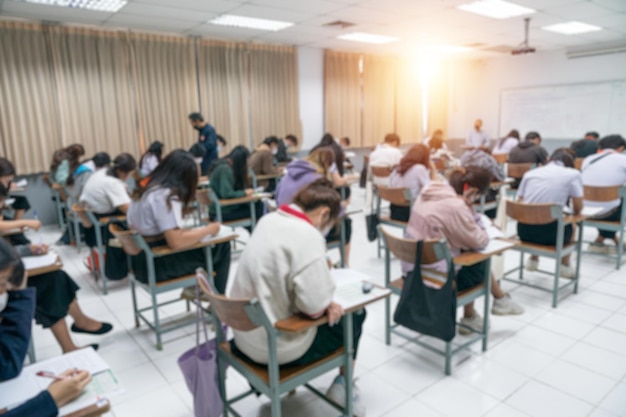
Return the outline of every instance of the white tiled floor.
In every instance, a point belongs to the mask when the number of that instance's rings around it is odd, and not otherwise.
[[[583,255],[580,293],[563,298],[557,309],[550,308],[550,294],[505,283],[505,289],[527,309],[525,315],[512,317],[492,317],[489,350],[483,354],[477,345],[453,358],[453,375],[445,378],[442,358],[396,337],[390,346],[384,345],[384,303],[378,303],[369,307],[356,370],[359,386],[370,416],[414,417],[459,416],[519,417],[528,416],[607,417],[626,416],[626,272],[615,270],[613,260],[591,255]],[[114,331],[103,337],[74,335],[78,344],[100,343],[100,353],[118,375],[127,393],[113,399],[113,415],[117,417],[153,416],[158,417],[176,417],[193,416],[192,400],[176,362],[177,358],[195,344],[193,325],[167,335],[163,352],[155,349],[155,338],[145,325],[138,329],[134,327],[129,286],[126,281],[112,284],[109,295],[103,296],[81,262],[88,252],[66,247],[57,247],[68,272],[80,285],[79,302],[88,314],[114,324]],[[375,244],[366,241],[363,214],[353,217],[354,228],[351,267],[369,275],[374,282],[383,283],[383,261],[377,258]],[[285,398],[283,406],[285,416],[315,416],[336,415],[331,408],[301,388],[295,397]],[[58,355],[60,350],[49,332],[37,327],[34,332],[36,351],[39,360]],[[265,398],[247,398],[238,407],[243,416],[270,416]],[[229,393],[243,392],[247,383],[237,374],[230,371],[227,382]],[[314,381],[314,386],[325,389],[335,376],[331,373]],[[363,191],[355,187],[353,194],[353,206],[363,205]],[[184,302],[163,310],[167,316],[184,311]],[[50,228],[45,231],[47,241],[52,242],[59,237],[58,229]],[[509,267],[518,263],[518,254],[507,254],[504,261]],[[147,303],[149,298],[139,290],[140,302]],[[595,237],[595,230],[585,230],[586,238]],[[237,259],[235,255],[231,272],[236,271]],[[550,262],[542,259],[543,266],[547,268]]]

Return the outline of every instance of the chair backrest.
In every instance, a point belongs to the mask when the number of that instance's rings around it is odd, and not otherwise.
[[[493,158],[495,159],[497,163],[502,164],[506,163],[508,159],[508,154],[492,154]]]
[[[589,201],[604,202],[610,201],[626,197],[626,186],[618,186],[602,187],[590,186],[584,185],[584,199]]]
[[[533,204],[511,201],[507,201],[506,206],[506,211],[507,215],[521,223],[533,225],[541,225],[548,224],[560,219],[562,216],[562,211],[560,206],[556,204]]]
[[[395,205],[408,207],[412,204],[410,198],[407,198],[408,190],[404,188],[390,188],[379,185],[377,185],[376,188],[378,194],[382,200],[386,200]]]
[[[412,264],[416,262],[417,246],[418,240],[407,239],[398,237],[390,233],[383,227],[378,226],[379,232],[383,237],[386,246],[393,255],[402,261]],[[443,259],[448,259],[450,255],[445,239],[433,239],[431,240],[425,240],[423,244],[421,263],[425,265],[434,263]]]
[[[120,242],[124,251],[128,255],[135,256],[144,251],[137,243],[135,239],[136,232],[132,230],[124,230],[119,226],[114,223],[109,224],[109,229],[110,233],[117,238]]]
[[[83,206],[78,203],[76,203],[72,205],[72,210],[76,215],[81,223],[85,228],[89,228],[93,227],[93,224],[89,217],[87,213],[87,210]]]
[[[371,166],[372,175],[376,177],[383,178],[389,177],[390,176],[392,171],[392,167],[384,166]]]
[[[518,179],[523,177],[524,174],[535,167],[535,163],[508,163],[507,168],[507,176]]]
[[[249,299],[233,299],[216,293],[210,285],[205,272],[197,271],[196,276],[197,282],[201,290],[209,300],[212,312],[218,317],[221,322],[235,330],[242,331],[248,331],[256,329],[261,326],[252,321],[248,313],[249,307],[259,303],[255,300]]]
[[[581,170],[583,161],[584,161],[584,158],[575,158],[574,163],[574,168],[578,170]]]

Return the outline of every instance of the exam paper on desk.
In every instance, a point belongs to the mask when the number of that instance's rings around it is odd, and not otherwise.
[[[330,272],[336,283],[336,287],[333,299],[334,302],[342,306],[343,309],[346,310],[361,304],[365,304],[383,295],[390,293],[389,289],[374,286],[369,293],[364,293],[362,287],[364,281],[371,281],[370,277],[357,271],[348,269],[333,269]]]
[[[22,258],[23,263],[26,270],[31,270],[33,269],[46,267],[55,264],[58,258],[58,254],[54,252],[48,252],[47,254],[39,256],[27,256]]]

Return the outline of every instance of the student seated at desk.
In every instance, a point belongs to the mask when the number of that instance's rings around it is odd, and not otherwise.
[[[275,201],[278,206],[291,204],[294,197],[302,188],[318,180],[323,178],[331,181],[332,177],[330,173],[331,168],[334,163],[334,152],[328,147],[323,147],[314,151],[304,159],[292,161],[287,167],[286,174],[278,184],[275,195]],[[349,266],[350,252],[350,245],[352,230],[352,220],[347,216],[342,223],[345,228],[345,235],[346,241],[344,250],[345,264]],[[341,230],[340,225],[335,225],[325,237],[327,243],[339,241]],[[347,203],[342,202],[343,209],[347,208]]]
[[[486,170],[490,173],[490,178],[491,182],[498,181],[504,181],[505,177],[503,168],[491,155],[489,149],[477,148],[475,149],[468,150],[461,156],[461,166],[467,168],[472,166],[482,168]],[[490,187],[485,196],[485,203],[495,202],[499,191],[495,190]],[[485,215],[491,219],[494,219],[496,215],[497,209],[496,208],[485,211]]]
[[[111,159],[109,154],[105,152],[97,152],[91,160],[88,160],[80,164],[76,170],[75,169],[71,176],[71,184],[69,184],[69,179],[67,189],[77,201],[84,190],[84,186],[93,173],[109,167],[111,163]]]
[[[508,155],[512,149],[516,147],[519,144],[520,138],[519,130],[513,129],[505,136],[499,139],[496,143],[492,151],[492,155]]]
[[[543,165],[547,162],[548,156],[548,152],[541,145],[541,136],[535,130],[527,133],[523,142],[521,142],[509,152],[509,163],[533,163],[539,165]]]
[[[217,160],[212,166],[210,170],[210,186],[220,200],[224,200],[235,199],[253,195],[254,191],[252,188],[247,188],[248,180],[247,164],[249,156],[249,152],[247,148],[242,145],[238,145],[231,151],[227,157]],[[222,216],[222,222],[232,221],[251,217],[250,206],[249,202],[243,204],[224,206],[221,208]],[[257,221],[263,214],[264,209],[262,201],[256,201],[254,206]],[[215,210],[212,204],[211,209],[211,215],[215,215]]]
[[[600,152],[587,157],[583,162],[581,169],[583,185],[589,186],[606,187],[620,186],[626,184],[626,157],[623,153],[626,146],[626,142],[621,135],[610,135],[601,139],[598,144]],[[618,239],[615,232],[603,230],[599,230],[598,238],[588,247],[591,252],[617,254]],[[602,207],[602,211],[593,219],[611,221],[619,221],[622,207],[620,200],[606,202],[589,202],[585,200],[584,204],[593,207]],[[614,240],[615,246],[610,246],[603,244],[606,239]]]
[[[86,208],[94,213],[98,218],[116,215],[122,215],[126,213],[131,200],[128,193],[126,181],[132,176],[133,172],[136,168],[136,163],[134,157],[127,153],[122,153],[115,158],[111,167],[107,169],[96,172],[89,178],[84,187],[80,197],[80,201]],[[95,235],[95,229],[92,227],[85,230],[85,239],[87,244],[91,247],[96,246]]]
[[[579,214],[583,207],[583,183],[581,173],[574,168],[575,153],[568,148],[559,148],[553,152],[547,165],[527,172],[523,177],[517,192],[519,202],[538,204],[556,204],[566,207],[571,198],[574,214]],[[557,222],[555,221],[549,224],[541,225],[531,225],[518,223],[517,229],[520,240],[543,245],[556,245],[557,235]],[[570,264],[571,255],[566,255],[561,261],[560,276],[566,278],[575,278],[575,270]],[[537,271],[539,262],[539,257],[533,255],[526,261],[525,268],[530,271]],[[564,244],[571,242],[573,238],[573,227],[570,223],[564,227]]]
[[[26,197],[16,196],[11,207],[14,211],[13,217],[9,217],[4,215],[0,216],[0,234],[10,231],[14,229],[27,228],[38,230],[41,225],[39,221],[35,220],[27,220],[23,219],[24,213],[30,209],[30,205]],[[0,158],[0,191],[5,197],[0,205],[1,212],[8,194],[14,187],[13,181],[16,174],[15,168],[11,161],[5,158]],[[27,244],[31,241],[26,238],[22,232],[7,236],[12,244]]]
[[[345,155],[343,149],[335,140],[331,134],[325,133],[319,144],[312,148],[311,153],[323,147],[328,147],[333,151],[334,157],[334,164],[330,167],[330,172],[334,186],[341,193],[343,199],[349,202],[351,193],[350,185],[350,181],[344,176],[345,172],[345,167],[344,163],[345,159]]]
[[[291,205],[283,205],[276,211],[265,216],[256,227],[242,254],[236,275],[228,285],[227,295],[234,298],[257,298],[272,323],[285,319],[296,313],[301,313],[314,319],[327,314],[330,323],[295,334],[279,333],[277,343],[278,362],[283,366],[308,365],[334,352],[343,345],[343,326],[339,324],[343,312],[340,306],[332,302],[335,285],[328,268],[325,257],[326,249],[324,235],[338,220],[341,204],[340,197],[327,181],[323,179],[303,187],[294,197]],[[250,362],[264,364],[268,363],[267,336],[263,328],[246,332],[235,331],[231,347],[234,354]],[[326,394],[340,406],[345,402],[345,384],[353,381],[346,381],[339,374]],[[353,314],[354,326],[354,359],[357,354],[365,314]],[[356,416],[364,416],[365,410],[355,389],[354,410]]]
[[[401,141],[399,136],[395,133],[391,133],[386,135],[382,144],[377,145],[375,149],[369,154],[369,167],[387,167],[392,168],[398,165],[403,155],[402,151],[399,148]],[[373,176],[372,177],[374,184],[388,186],[388,178],[381,178]]]
[[[142,178],[148,176],[158,165],[161,162],[163,153],[164,146],[163,142],[155,141],[150,144],[148,149],[141,157],[139,161],[139,172]]]
[[[446,238],[452,257],[458,256],[461,252],[480,250],[488,244],[489,238],[486,232],[479,223],[480,216],[472,210],[472,204],[483,194],[487,192],[490,182],[490,174],[482,168],[471,167],[469,168],[457,168],[451,173],[448,184],[441,182],[432,182],[423,188],[413,206],[408,225],[405,231],[405,238],[421,240]],[[491,278],[492,292],[494,300],[491,312],[496,315],[514,315],[524,313],[523,308],[513,301],[510,295],[502,291],[492,274]],[[483,283],[486,261],[467,267],[461,267],[457,272],[457,290],[461,291]],[[473,303],[465,306],[461,323],[477,329],[482,329],[483,318],[474,310]],[[443,272],[447,272],[442,262],[428,267]],[[403,275],[405,276],[412,270],[413,265],[403,264]],[[461,327],[458,333],[467,335],[470,331]]]
[[[179,250],[195,245],[206,237],[218,233],[220,226],[217,222],[200,227],[185,229],[182,224],[183,209],[194,200],[198,179],[198,170],[192,155],[182,150],[175,150],[168,155],[150,175],[150,179],[145,188],[140,190],[135,200],[131,202],[127,216],[128,226],[144,237],[150,247],[167,246],[173,250]],[[201,248],[155,259],[155,270],[157,282],[165,281],[194,273],[197,267],[206,268],[207,262],[204,249]],[[217,244],[212,248],[213,266],[216,273],[215,281],[218,291],[224,293],[230,265],[230,243]],[[132,258],[133,268],[136,276],[140,281],[147,282],[148,277],[145,257],[143,253]]]
[[[575,153],[576,158],[585,158],[589,156],[593,155],[598,152],[599,145],[598,141],[599,137],[598,133],[594,131],[590,131],[585,134],[584,138],[577,141],[572,142],[570,147]]]
[[[273,135],[265,139],[253,152],[248,159],[247,165],[257,176],[264,175],[272,175],[279,176],[282,172],[282,168],[274,166],[274,156],[277,154],[279,145],[279,139]],[[265,191],[272,192],[275,190],[276,184],[276,179],[266,180],[258,181],[258,186],[264,187]]]
[[[437,173],[430,161],[430,153],[427,147],[422,144],[417,144],[410,148],[401,160],[399,164],[392,172],[389,179],[389,188],[404,188],[409,189],[413,200],[418,196],[422,188],[436,178]],[[396,220],[406,222],[409,220],[411,207],[404,207],[390,204],[390,218]]]
[[[8,294],[7,304],[0,312],[0,382],[15,378],[20,374],[28,351],[31,334],[32,319],[35,308],[36,291],[32,288],[26,288],[26,276],[24,266],[16,252],[5,242],[0,239],[0,295]],[[1,415],[7,417],[52,417],[58,415],[58,408],[78,397],[91,380],[91,376],[85,371],[69,370],[60,375],[66,379],[55,381],[51,383],[47,390],[43,391],[35,397]]]
[[[452,155],[447,146],[444,140],[442,129],[438,129],[433,132],[431,137],[425,139],[423,143],[425,145],[429,148],[430,156],[431,160],[436,161],[441,161],[439,165],[445,170],[458,166],[460,164],[459,160]]]

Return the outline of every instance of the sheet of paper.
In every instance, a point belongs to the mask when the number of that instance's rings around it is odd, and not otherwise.
[[[500,238],[504,236],[501,230],[493,224],[493,222],[486,215],[482,214],[479,221],[481,225],[485,230],[489,238],[492,239]]]
[[[364,281],[369,281],[369,276],[356,271],[348,269],[332,269],[331,274],[336,282],[336,289],[333,297],[333,301],[341,305],[345,311],[359,305],[364,304],[381,296],[391,292],[387,289],[374,286],[369,293],[364,293],[362,289]]]
[[[34,364],[24,367],[21,374],[16,378],[0,383],[0,409],[5,407],[18,405],[38,394],[41,391],[47,388],[52,381],[51,379],[37,376],[36,373],[40,371],[46,371],[59,374],[69,369],[77,368],[89,371],[93,375],[106,371],[110,368],[97,353],[90,347],[88,347],[53,358],[34,363]]]
[[[62,407],[59,411],[59,416],[63,417],[86,407],[96,404],[100,398],[105,398],[109,399],[114,396],[123,393],[124,391],[117,378],[110,369],[92,376],[92,381],[85,389],[83,393],[76,399],[70,403]]]
[[[509,248],[515,246],[514,244],[506,241],[496,239],[492,239],[484,249],[477,251],[483,254],[488,254],[501,251]]]
[[[58,254],[54,252],[49,252],[45,255],[37,256],[31,256],[23,257],[22,260],[24,264],[26,270],[30,270],[38,268],[46,267],[54,264],[58,258]]]

